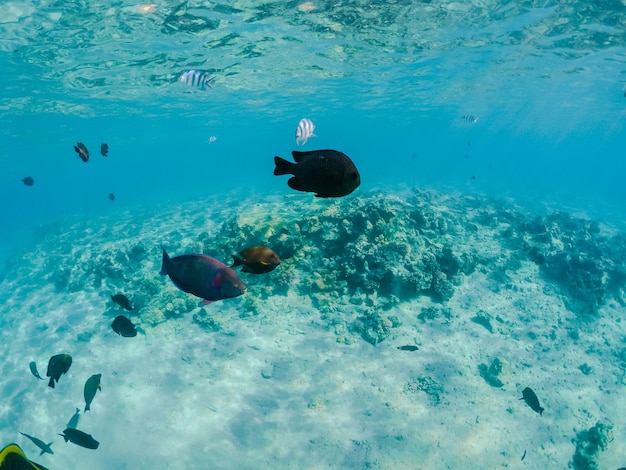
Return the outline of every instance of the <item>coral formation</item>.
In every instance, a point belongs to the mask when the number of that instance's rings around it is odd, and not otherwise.
[[[599,468],[597,460],[601,451],[605,451],[609,443],[613,440],[612,433],[612,426],[599,422],[588,430],[581,431],[573,441],[576,445],[576,450],[573,457],[573,468],[576,470],[596,470]]]

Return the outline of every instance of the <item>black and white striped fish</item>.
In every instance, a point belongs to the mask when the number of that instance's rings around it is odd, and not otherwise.
[[[200,70],[189,70],[184,72],[180,75],[178,80],[192,87],[204,90],[208,88],[212,88],[213,84],[216,78],[208,73],[208,72]]]
[[[473,115],[471,115],[467,114],[463,116],[462,119],[469,123],[474,124],[478,122],[478,117]]]
[[[296,146],[304,145],[310,137],[315,137],[314,130],[315,126],[311,120],[307,118],[300,119],[300,121],[296,129]]]

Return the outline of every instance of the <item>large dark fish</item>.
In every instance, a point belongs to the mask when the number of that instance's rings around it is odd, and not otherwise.
[[[40,375],[37,369],[37,366],[35,361],[33,361],[29,363],[29,367],[32,374],[37,378],[41,380],[44,380]]]
[[[524,400],[532,410],[542,415],[544,408],[540,406],[538,398],[534,391],[531,388],[527,387],[522,391],[522,398],[519,400]]]
[[[49,387],[54,388],[55,386],[55,380],[58,384],[61,375],[66,373],[69,369],[72,363],[72,357],[67,354],[60,354],[51,357],[49,361],[46,375],[50,378],[48,385]]]
[[[292,163],[278,156],[274,157],[275,165],[274,175],[294,174],[288,181],[288,185],[297,191],[314,192],[316,197],[326,198],[331,197],[339,197],[347,195],[354,191],[360,184],[360,175],[351,159],[341,152],[333,150],[319,150],[307,152],[292,151],[292,155],[296,163]]]
[[[102,156],[107,157],[108,155],[109,148],[108,144],[102,142],[100,150]]]
[[[41,440],[35,437],[29,435],[21,432],[19,433],[31,440],[36,446],[40,448],[41,452],[40,451],[40,456],[45,453],[54,454],[50,447],[53,443],[54,442],[51,442],[47,444]]]
[[[61,435],[67,443],[69,441],[82,447],[90,449],[97,449],[99,446],[99,442],[95,440],[92,436],[84,432],[77,429],[71,428],[66,428]]]
[[[233,270],[221,262],[211,257],[197,254],[183,255],[170,258],[163,247],[161,275],[168,275],[175,285],[183,291],[204,299],[200,304],[203,305],[215,301],[239,296],[246,292],[247,288],[245,284]]]
[[[112,329],[119,335],[126,337],[133,337],[137,336],[137,332],[136,327],[128,318],[122,315],[116,317],[111,325]]]
[[[129,299],[123,294],[117,294],[113,296],[111,296],[112,301],[121,307],[129,311],[132,311],[133,309],[132,305]]]
[[[84,411],[90,411],[90,405],[94,398],[98,390],[102,390],[101,387],[101,374],[95,374],[90,377],[86,382],[84,388],[84,397],[86,404]]]
[[[0,470],[48,470],[47,468],[40,464],[33,462],[27,458],[22,449],[16,444],[9,444],[0,451]]]
[[[89,152],[85,145],[81,142],[78,142],[76,146],[74,146],[74,148],[77,153],[79,157],[83,162],[87,162],[89,159]]]
[[[243,265],[242,272],[258,274],[268,273],[276,268],[281,262],[281,260],[276,253],[269,248],[262,246],[253,246],[242,251],[237,255],[233,255],[233,262],[232,267]]]
[[[28,176],[26,177],[25,177],[21,180],[26,186],[30,186],[34,185],[34,180],[32,177]]]

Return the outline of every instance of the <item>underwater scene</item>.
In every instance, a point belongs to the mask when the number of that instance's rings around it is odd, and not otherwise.
[[[626,468],[626,149],[626,1],[552,0],[192,0],[188,1],[12,0],[0,2],[0,198],[3,208],[0,253],[0,470],[17,469],[532,469],[617,470]]]

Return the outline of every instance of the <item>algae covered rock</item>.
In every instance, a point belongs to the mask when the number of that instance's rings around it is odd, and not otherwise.
[[[600,468],[597,461],[599,454],[607,449],[609,443],[613,441],[612,430],[613,426],[598,422],[590,429],[579,432],[573,441],[576,445],[576,450],[573,457],[573,468],[576,470],[597,470]]]
[[[498,388],[504,385],[509,372],[509,366],[506,360],[499,358],[495,358],[489,367],[485,364],[480,364],[478,368],[481,376],[490,386]]]

